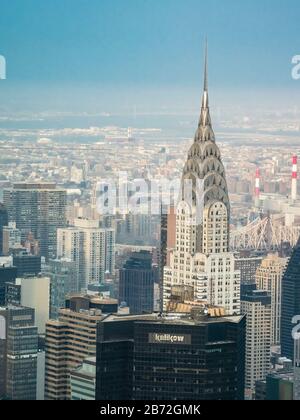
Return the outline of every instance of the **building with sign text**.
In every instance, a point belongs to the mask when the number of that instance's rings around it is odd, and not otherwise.
[[[98,324],[97,345],[96,400],[240,400],[244,398],[244,376],[245,318],[241,316],[211,317],[201,311],[195,311],[188,315],[150,315],[130,316],[110,315]]]

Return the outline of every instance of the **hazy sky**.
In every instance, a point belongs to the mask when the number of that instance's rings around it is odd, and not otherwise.
[[[133,91],[138,88],[171,91],[200,89],[202,81],[203,45],[206,35],[209,43],[209,73],[210,83],[215,89],[250,90],[267,89],[271,91],[290,89],[300,91],[300,83],[291,79],[291,58],[296,54],[300,54],[300,0],[101,0],[1,0],[0,13],[0,53],[7,59],[7,81],[0,81],[0,98],[3,91],[0,106],[4,107],[3,98],[14,103],[30,101],[30,91],[51,97],[51,87],[55,86],[56,98],[60,94],[62,103],[75,88],[99,86],[112,89],[116,101],[118,92]],[[129,103],[136,101],[133,96]]]

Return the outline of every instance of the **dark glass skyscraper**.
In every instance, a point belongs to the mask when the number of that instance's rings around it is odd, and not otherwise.
[[[5,304],[5,288],[6,288],[5,284],[9,282],[10,283],[15,283],[15,282],[17,275],[17,271],[16,267],[12,267],[0,266],[0,306],[4,306]]]
[[[21,252],[13,257],[13,264],[17,269],[17,277],[32,276],[36,276],[41,273],[41,257],[39,256],[32,255],[25,252]]]
[[[244,396],[244,378],[245,318],[241,316],[224,317],[210,317],[201,313],[174,318],[156,315],[124,316],[111,315],[99,323],[97,341],[97,371],[96,400],[115,400],[122,399],[147,400],[242,400]]]
[[[11,400],[36,400],[37,378],[38,333],[35,323],[35,316],[34,309],[21,307],[9,306],[5,308],[0,308],[0,399],[5,398]]]
[[[8,225],[8,214],[6,209],[4,205],[0,203],[0,256],[2,255],[3,249],[3,227]]]
[[[133,253],[132,257],[128,260],[120,271],[119,292],[119,303],[126,302],[130,309],[130,313],[133,314],[152,313],[154,304],[154,284],[157,272],[152,267],[152,257],[150,252],[142,251],[138,253]]]
[[[292,360],[294,359],[294,341],[292,337],[292,331],[295,326],[292,322],[294,316],[300,315],[300,238],[293,252],[282,281],[282,306],[281,329],[281,335],[282,355]]]

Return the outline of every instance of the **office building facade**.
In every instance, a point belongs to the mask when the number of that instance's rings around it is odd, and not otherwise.
[[[86,400],[88,401],[95,400],[96,394],[96,357],[85,359],[82,364],[76,369],[72,371],[70,375],[71,387],[71,400]]]
[[[271,316],[272,322],[272,334],[271,339],[272,345],[280,345],[281,339],[280,335],[281,333],[281,308],[282,286],[282,279],[287,263],[287,259],[278,257],[277,255],[268,255],[262,262],[256,273],[256,285],[258,290],[264,290],[268,292],[271,296],[271,306],[272,312]]]
[[[240,270],[241,274],[241,290],[245,286],[255,284],[256,280],[256,270],[260,267],[262,260],[261,256],[254,255],[249,251],[244,251],[236,254],[235,266],[237,270]]]
[[[15,283],[11,283],[9,282],[5,284],[5,306],[11,305],[12,306],[16,306],[21,305],[21,285]]]
[[[300,238],[293,252],[282,280],[282,301],[281,308],[282,306],[281,315],[281,345],[282,355],[294,361],[294,345],[295,345],[292,333],[294,327],[293,318],[300,314]]]
[[[92,308],[92,302],[86,297],[79,297],[70,298],[68,308],[60,309],[58,320],[51,320],[46,323],[46,335],[45,346],[46,352],[45,375],[45,400],[70,400],[72,395],[71,392],[70,373],[79,367],[85,359],[96,356],[96,330],[97,324],[102,318],[102,310]]]
[[[0,266],[0,306],[5,306],[6,302],[6,283],[10,282],[11,283],[15,283],[15,282],[17,275],[17,268],[9,265],[2,265],[4,266]]]
[[[244,317],[211,318],[202,314],[193,319],[191,317],[171,318],[155,315],[129,316],[118,316],[112,315],[99,323],[97,341],[97,372],[96,399],[105,400],[131,399],[136,400],[237,400],[244,398],[244,365],[245,321]]]
[[[1,202],[0,204],[0,256],[2,256],[3,252],[3,227],[8,225],[8,215],[7,210],[3,204]]]
[[[144,251],[137,253],[133,253],[130,259],[125,264],[123,268],[119,272],[119,302],[121,303],[125,302],[130,309],[130,313],[133,314],[152,313],[154,306],[154,285],[157,274],[157,271],[152,268],[152,256],[150,252]]]
[[[57,256],[61,259],[68,259],[72,261],[76,264],[76,268],[81,289],[87,289],[88,284],[99,283],[103,283],[105,278],[106,273],[114,274],[115,258],[115,233],[114,229],[101,229],[99,226],[99,221],[95,220],[77,219],[74,227],[63,229],[58,229],[57,236]]]
[[[247,399],[253,399],[255,392],[255,385],[257,381],[265,379],[271,368],[271,333],[272,323],[271,318],[272,314],[271,303],[271,297],[268,292],[251,289],[241,297],[241,309],[243,314],[246,315],[246,349],[245,358],[246,362],[245,367],[245,387],[246,391],[245,395]]]
[[[43,275],[50,278],[50,319],[57,319],[59,310],[60,309],[65,307],[66,296],[76,293],[80,291],[78,275],[76,268],[75,262],[65,259],[58,259],[54,260],[50,260],[43,272]]]
[[[163,288],[164,268],[169,265],[170,261],[170,252],[175,249],[176,241],[176,221],[175,206],[162,206],[161,210],[160,231],[160,244],[159,267],[159,279],[160,301],[160,309],[163,310]]]
[[[35,309],[35,324],[38,328],[39,335],[45,335],[46,322],[49,320],[50,312],[50,278],[40,275],[41,276],[34,277],[16,278],[16,286],[20,286],[21,301],[21,305]]]
[[[37,389],[37,365],[38,343],[38,333],[35,321],[34,310],[29,308],[9,306],[4,308],[0,307],[0,398],[4,398],[10,400],[35,400]]]
[[[36,276],[41,273],[41,258],[40,256],[32,255],[28,253],[23,251],[13,256],[13,264],[17,269],[17,276],[19,277],[32,276]]]
[[[8,189],[4,190],[4,203],[8,211],[9,220],[16,223],[16,227],[21,231],[21,236],[22,242],[25,242],[31,233],[35,239],[39,241],[41,255],[47,259],[56,257],[56,238],[57,229],[66,226],[66,191],[62,189],[56,188],[56,185],[51,183],[22,183],[13,185],[13,189]]]
[[[9,255],[11,250],[12,251],[16,248],[20,248],[21,246],[21,234],[20,230],[16,228],[16,223],[14,222],[10,222],[9,221],[8,226],[3,227],[2,234],[3,241],[2,242],[2,247],[3,255]]]

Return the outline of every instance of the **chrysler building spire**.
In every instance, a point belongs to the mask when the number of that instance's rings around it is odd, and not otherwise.
[[[208,93],[208,44],[206,39],[205,52],[205,58],[204,75],[204,93]],[[208,107],[208,103],[204,105],[206,106],[204,107]],[[208,95],[207,96],[206,94],[206,99],[208,99]]]
[[[208,95],[208,56],[206,44],[205,53],[204,76],[204,87],[199,121],[193,143],[188,153],[188,157],[183,170],[181,192],[176,211],[176,246],[170,254],[170,265],[164,269],[163,300],[164,311],[172,311],[172,301],[178,301],[178,296],[184,301],[186,295],[190,301],[207,301],[208,304],[224,308],[228,315],[240,313],[240,272],[235,269],[235,263],[234,254],[230,253],[229,246],[230,207],[225,171],[219,148],[216,143],[210,115]]]
[[[203,180],[203,193],[204,207],[213,202],[220,202],[224,204],[227,210],[229,223],[229,218],[230,208],[227,185],[224,166],[221,160],[221,153],[215,141],[215,135],[213,130],[211,121],[208,97],[208,59],[207,46],[206,44],[205,53],[204,78],[204,87],[201,110],[198,127],[195,135],[194,142],[189,151],[187,160],[183,172],[183,189],[185,180],[192,180],[194,193],[193,198],[194,204],[196,204],[196,186],[197,180]]]
[[[204,126],[208,125],[211,126],[211,123],[209,111],[209,107],[208,88],[208,48],[207,39],[206,41],[205,51],[204,78],[204,84],[202,100],[202,104],[200,117],[199,122],[199,126]]]

